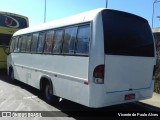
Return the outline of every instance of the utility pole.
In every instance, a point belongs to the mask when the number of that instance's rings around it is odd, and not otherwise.
[[[46,21],[46,0],[45,0],[44,9],[44,24]]]
[[[159,2],[160,2],[160,0],[155,0],[153,3],[153,7],[152,20],[152,28],[153,28],[154,16],[154,5]]]
[[[108,8],[108,0],[106,0],[106,8]]]

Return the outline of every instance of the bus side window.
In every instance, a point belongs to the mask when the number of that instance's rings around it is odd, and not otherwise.
[[[42,53],[43,51],[45,40],[45,34],[47,33],[43,32],[40,32],[39,37],[37,49],[37,53]]]
[[[21,47],[22,36],[19,36],[18,44],[17,51],[18,52],[22,51],[21,50],[20,51]]]
[[[46,39],[44,49],[44,53],[51,53],[53,44],[54,32],[54,30],[51,30],[47,31],[46,35]]]
[[[79,27],[69,27],[71,28],[67,28],[66,27],[65,32],[64,38],[63,45],[62,53],[69,54],[74,54],[75,44],[76,39],[77,29]]]
[[[26,52],[26,45],[27,39],[27,35],[23,35],[22,37],[21,44],[21,52]]]
[[[36,53],[38,40],[39,34],[40,33],[33,33],[32,40],[31,49],[31,53]]]
[[[62,46],[63,32],[63,30],[57,30],[56,32],[55,30],[55,35],[53,49],[53,54],[60,54]]]
[[[88,55],[89,51],[89,45],[90,33],[90,29],[89,25],[83,25],[78,28],[77,38],[76,53],[77,54]]]
[[[14,52],[14,48],[16,40],[16,38],[14,37],[12,37],[10,47],[9,51],[10,49],[10,53]]]
[[[15,38],[14,51],[14,52],[18,52],[18,41],[19,37],[17,35]]]
[[[26,53],[29,53],[30,51],[32,39],[32,34],[28,34],[30,35],[27,35],[27,39],[26,48]]]

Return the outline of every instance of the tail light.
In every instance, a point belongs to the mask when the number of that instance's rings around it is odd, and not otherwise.
[[[156,68],[157,68],[155,64],[153,70],[153,75],[152,80],[155,80]]]
[[[93,74],[94,79],[94,83],[99,84],[104,84],[104,65],[99,65],[95,67]]]

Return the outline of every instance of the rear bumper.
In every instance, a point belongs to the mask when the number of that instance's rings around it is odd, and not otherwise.
[[[154,82],[152,79],[152,82],[149,88],[143,89],[141,89],[129,91],[116,92],[110,93],[105,92],[105,94],[103,91],[103,94],[99,94],[93,95],[95,93],[91,93],[90,100],[90,102],[89,107],[98,108],[108,106],[119,104],[131,102],[147,99],[151,98],[153,94],[154,86]],[[127,101],[124,99],[126,94],[135,94],[136,98],[135,96],[135,99],[131,100],[127,100]],[[98,89],[100,90],[99,93],[101,90],[101,93],[103,88],[102,86]]]

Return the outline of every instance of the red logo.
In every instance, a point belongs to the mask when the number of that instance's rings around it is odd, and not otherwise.
[[[5,21],[6,26],[14,28],[18,28],[20,25],[18,21],[19,20],[17,20],[14,18],[10,16],[6,15],[4,15],[5,17],[4,23]]]
[[[13,22],[13,20],[7,17],[5,17],[5,23],[7,26],[11,26]]]

